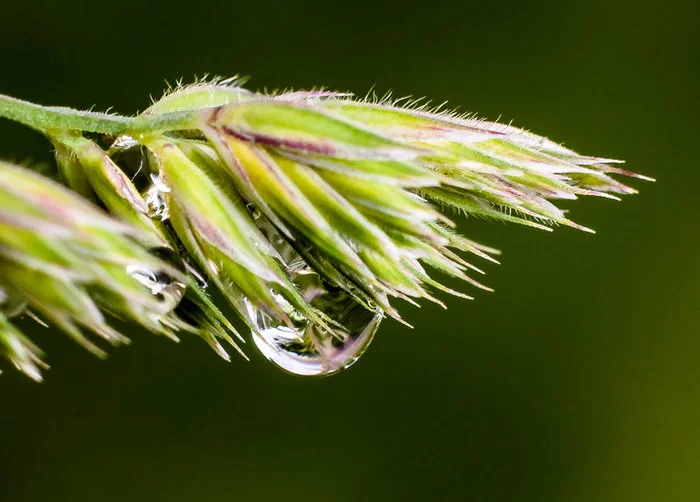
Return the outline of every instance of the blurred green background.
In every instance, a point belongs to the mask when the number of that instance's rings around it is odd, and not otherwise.
[[[373,84],[379,92],[430,97],[492,119],[510,120],[585,153],[626,159],[630,169],[659,179],[657,183],[632,182],[642,193],[624,201],[588,200],[572,203],[574,220],[597,229],[595,237],[564,228],[552,234],[477,220],[460,221],[461,230],[472,238],[504,250],[501,266],[485,265],[494,294],[477,292],[475,303],[448,298],[449,311],[430,305],[405,311],[413,332],[388,320],[364,358],[348,371],[329,379],[309,380],[283,374],[248,348],[252,361],[226,364],[197,339],[185,338],[179,345],[139,332],[130,333],[134,343],[101,362],[53,330],[34,328],[36,340],[47,351],[51,369],[44,384],[36,385],[9,369],[0,379],[0,501],[154,501],[284,500],[665,501],[700,501],[700,313],[697,206],[699,113],[700,11],[697,0],[654,2],[488,2],[383,4],[379,2],[142,2],[41,2],[0,0],[0,92],[42,103],[132,113],[146,107],[168,82],[204,75],[252,74],[251,88],[327,86],[364,95]],[[51,160],[46,140],[4,120],[0,124],[0,158]]]

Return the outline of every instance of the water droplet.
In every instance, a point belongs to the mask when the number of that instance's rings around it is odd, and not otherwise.
[[[170,191],[170,188],[162,177],[157,174],[157,166],[152,162],[147,149],[131,136],[126,135],[117,137],[110,147],[108,153],[110,157],[129,178],[144,199],[148,208],[148,215],[152,218],[166,221],[169,217],[169,209],[167,203],[167,195]]]
[[[170,192],[170,189],[161,177],[150,173],[151,183],[145,192],[144,198],[149,210],[149,216],[152,218],[157,218],[164,222],[169,218],[169,207],[166,200],[167,195],[166,194]]]
[[[382,312],[368,310],[340,288],[329,285],[298,256],[294,255],[286,269],[296,287],[307,302],[339,325],[329,330],[310,321],[287,302],[282,295],[274,295],[276,302],[288,316],[292,325],[287,325],[259,311],[249,303],[246,304],[250,319],[259,329],[253,333],[254,343],[264,356],[279,367],[293,374],[309,376],[323,376],[333,374],[350,366],[361,356],[369,345],[383,317]],[[285,253],[288,257],[292,253],[287,249]]]
[[[381,309],[369,310],[342,289],[329,284],[312,269],[268,219],[264,216],[250,203],[247,208],[253,216],[257,227],[281,257],[283,266],[305,301],[337,324],[327,329],[309,321],[306,316],[299,312],[281,295],[272,293],[276,302],[289,318],[291,326],[260,311],[249,302],[245,301],[249,319],[258,328],[253,333],[253,339],[256,346],[267,359],[282,369],[293,374],[308,376],[323,376],[336,373],[352,365],[364,352],[369,345],[383,317]]]
[[[128,135],[121,135],[114,139],[114,140],[110,147],[114,151],[121,151],[140,147],[139,143],[132,137]]]
[[[261,215],[261,213],[259,209],[252,203],[246,203],[246,208],[249,212],[251,216],[254,220],[256,220],[260,219]]]
[[[289,315],[294,327],[281,324],[249,305],[249,315],[259,329],[253,336],[254,343],[264,356],[280,368],[294,374],[308,376],[323,376],[333,374],[350,366],[362,355],[369,345],[383,317],[381,312],[374,312],[367,310],[344,292],[317,289],[314,293],[316,297],[311,303],[344,327],[335,328],[330,332],[310,322],[300,315]]]
[[[137,264],[127,265],[126,271],[129,275],[149,290],[162,304],[165,312],[170,312],[181,302],[186,290],[186,285],[182,282],[175,279],[166,272],[159,270],[155,270]],[[168,248],[150,249],[150,252],[164,261],[180,269],[181,260],[175,252]]]
[[[148,175],[151,171],[149,160],[146,149],[132,137],[127,135],[123,135],[116,138],[109,148],[108,153],[110,157],[131,180],[139,191],[141,191],[151,183]]]

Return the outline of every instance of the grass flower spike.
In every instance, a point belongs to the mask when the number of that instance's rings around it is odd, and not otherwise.
[[[184,278],[178,270],[156,258],[128,237],[136,235],[134,230],[121,224],[59,186],[25,169],[0,162],[0,271],[0,339],[3,353],[19,368],[35,379],[39,379],[40,354],[10,322],[9,318],[27,309],[58,326],[91,351],[99,355],[105,354],[82,333],[81,329],[89,331],[113,344],[125,343],[126,339],[106,323],[103,309],[155,332],[170,336],[184,323],[169,314],[180,299],[178,289],[184,286]]]
[[[172,337],[180,330],[196,332],[225,356],[220,340],[242,339],[204,290],[207,285],[223,297],[252,333],[253,341],[266,357],[290,373],[327,376],[348,366],[364,352],[385,315],[403,323],[396,300],[440,302],[436,290],[470,298],[439,283],[431,275],[435,270],[487,290],[474,276],[482,273],[472,258],[493,261],[496,251],[459,235],[451,216],[460,213],[521,224],[547,230],[558,224],[590,232],[570,219],[555,203],[587,195],[614,199],[636,191],[613,178],[614,174],[649,179],[619,168],[619,161],[580,155],[551,141],[513,127],[381,100],[355,100],[350,95],[323,91],[258,94],[243,89],[231,80],[180,87],[134,118],[39,106],[0,96],[0,114],[45,133],[55,146],[59,175],[74,192],[106,208],[112,219],[84,200],[26,170],[3,164],[0,173],[0,225],[4,226],[0,244],[0,300],[11,306],[0,319],[0,346],[16,366],[36,378],[39,352],[8,320],[28,308],[94,349],[78,328],[89,330],[115,343],[124,339],[108,324],[101,310]]]

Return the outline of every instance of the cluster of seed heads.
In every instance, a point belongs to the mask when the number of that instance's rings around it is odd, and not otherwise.
[[[98,355],[103,351],[87,337],[88,332],[114,344],[126,341],[112,326],[121,319],[175,339],[180,331],[196,333],[228,359],[222,340],[239,350],[243,338],[209,296],[214,290],[250,329],[258,347],[283,369],[302,374],[330,374],[348,365],[362,354],[384,315],[405,323],[395,303],[425,299],[441,303],[435,290],[470,298],[437,282],[430,274],[435,270],[487,290],[473,275],[482,273],[468,256],[493,261],[496,251],[459,235],[453,217],[459,213],[549,230],[557,224],[590,231],[570,220],[556,202],[588,195],[614,199],[636,191],[613,178],[613,174],[645,178],[620,168],[619,161],[581,155],[547,139],[517,128],[417,106],[401,106],[388,100],[356,100],[348,94],[319,91],[263,94],[246,91],[234,81],[203,82],[174,90],[135,118],[43,107],[0,96],[0,115],[24,123],[46,135],[55,148],[59,178],[71,191],[27,169],[0,163],[0,352],[29,376],[40,379],[41,353],[19,330],[12,319],[28,313],[62,329]]]

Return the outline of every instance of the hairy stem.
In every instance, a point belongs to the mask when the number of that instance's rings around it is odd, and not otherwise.
[[[191,111],[181,111],[156,115],[143,115],[135,117],[127,117],[94,112],[81,111],[63,107],[46,107],[0,94],[0,116],[20,123],[43,133],[54,130],[76,130],[113,135],[128,134],[135,135],[146,132],[151,134],[175,130],[189,129],[196,127],[196,113]]]

